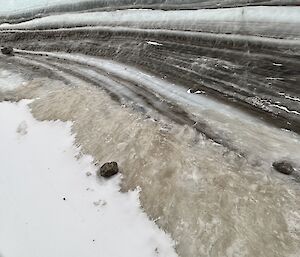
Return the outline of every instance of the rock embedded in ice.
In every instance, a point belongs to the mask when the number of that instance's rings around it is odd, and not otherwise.
[[[99,170],[98,169],[97,174],[100,178],[100,176],[105,177],[107,178],[112,176],[118,173],[119,171],[118,164],[115,162],[110,162],[103,164]]]
[[[281,173],[288,175],[292,174],[295,170],[293,166],[289,161],[284,160],[282,161],[278,161],[273,163],[272,165],[275,170]]]
[[[6,55],[13,55],[14,51],[12,47],[8,46],[7,47],[3,47],[1,50],[2,53]]]

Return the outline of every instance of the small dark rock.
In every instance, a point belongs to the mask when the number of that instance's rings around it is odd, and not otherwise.
[[[275,170],[281,173],[288,175],[292,174],[295,170],[293,166],[289,161],[284,160],[282,161],[278,161],[273,163],[272,165]]]
[[[1,50],[2,53],[6,55],[13,55],[14,51],[12,47],[8,46],[7,47],[3,47]]]
[[[112,176],[118,173],[119,172],[118,165],[116,162],[109,162],[104,164],[103,164],[99,170],[97,171],[97,175],[100,176],[105,177],[107,178]]]
[[[66,199],[64,196],[63,200],[65,201]]]

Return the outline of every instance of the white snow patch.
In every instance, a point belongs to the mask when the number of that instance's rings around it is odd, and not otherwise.
[[[280,92],[278,94],[283,96],[287,99],[295,101],[300,102],[300,98],[295,97],[287,95],[287,94]]]
[[[278,77],[266,77],[267,80],[284,80],[284,78]]]
[[[152,41],[148,41],[147,44],[158,46],[164,45],[163,44],[156,42]]]
[[[189,94],[205,94],[205,91],[198,90],[194,92],[192,92],[192,89],[188,89],[187,92]]]
[[[16,88],[26,84],[23,79],[23,78],[18,75],[19,74],[15,74],[12,72],[4,69],[0,69],[0,91],[8,91],[16,89]]]
[[[278,105],[276,104],[271,104],[269,105],[285,111],[289,113],[294,113],[292,114],[300,115],[300,113],[294,110],[289,110],[287,107]]]
[[[193,93],[197,94],[205,94],[205,91],[202,91],[198,90]]]
[[[277,63],[272,63],[274,67],[275,66],[279,66],[279,67],[283,66],[283,64]]]
[[[74,137],[71,133],[71,122],[64,123],[59,121],[39,122],[33,118],[27,105],[28,101],[23,101],[18,103],[0,102],[0,198],[0,253],[5,257],[17,257],[21,256],[44,257],[64,256],[69,257],[97,256],[106,257],[150,257],[158,256],[173,257],[177,256],[173,248],[173,241],[153,223],[147,217],[140,208],[137,191],[126,193],[119,193],[120,174],[109,180],[99,179],[92,175],[87,177],[85,172],[95,172],[95,166],[91,164],[92,158],[86,155],[76,160],[79,150],[73,146]]]

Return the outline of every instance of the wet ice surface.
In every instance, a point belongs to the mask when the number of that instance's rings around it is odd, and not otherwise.
[[[96,168],[92,163],[91,156],[83,156],[79,154],[79,149],[73,146],[74,137],[71,133],[71,122],[64,123],[58,121],[38,122],[31,116],[26,100],[18,103],[0,102],[0,172],[0,253],[5,257],[29,256],[33,257],[44,256],[100,256],[106,257],[120,256],[162,256],[167,257],[176,256],[170,238],[149,221],[145,213],[140,209],[137,191],[126,193],[119,193],[120,176],[116,176],[110,180],[98,179],[94,175],[87,177],[86,172],[95,173]]]

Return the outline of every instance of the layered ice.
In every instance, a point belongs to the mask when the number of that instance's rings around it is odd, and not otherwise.
[[[258,5],[281,6],[295,6],[299,4],[299,0],[254,0],[250,1],[240,0],[228,0],[224,1],[216,0],[183,0],[185,1],[177,0],[63,0],[59,1],[55,0],[54,1],[46,0],[14,0],[5,3],[0,11],[0,14],[14,17],[29,16],[39,15],[43,13],[49,13],[60,12],[105,9],[143,8],[160,9],[188,9],[211,8],[236,7],[241,6],[254,6]]]
[[[89,26],[111,26],[128,27],[148,29],[165,29],[189,31],[199,31],[204,32],[240,34],[263,36],[298,38],[300,34],[300,14],[300,7],[263,7],[249,7],[222,9],[202,10],[183,10],[179,11],[145,10],[121,10],[113,12],[102,12],[80,13],[53,15],[36,19],[18,24],[1,24],[0,29],[40,29],[59,28]]]

